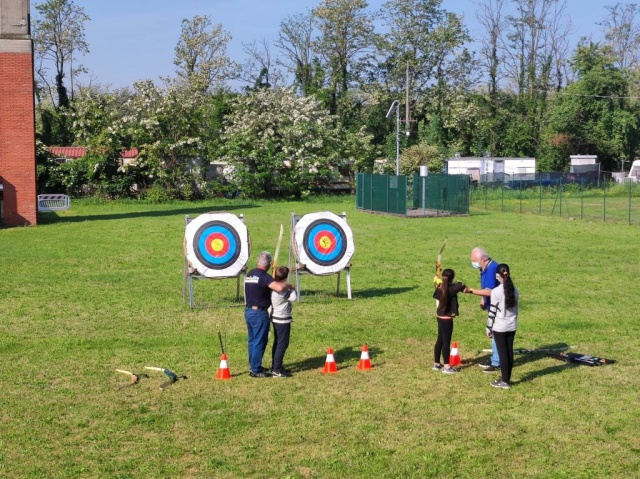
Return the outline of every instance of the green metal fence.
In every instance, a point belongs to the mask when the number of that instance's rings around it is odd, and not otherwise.
[[[356,207],[361,209],[382,212],[405,215],[407,210],[407,178],[403,176],[380,175],[363,173],[356,173]]]
[[[425,177],[421,177],[416,174],[412,178],[412,185],[409,191],[406,176],[398,176],[357,173],[356,178],[356,207],[365,210],[412,216],[436,216],[442,213],[469,214],[469,177],[465,175],[432,175]],[[411,205],[411,211],[407,207],[408,201]]]
[[[470,180],[468,175],[431,175],[424,177],[414,174],[413,179],[413,208],[419,209],[452,212],[463,214],[469,214],[469,196]]]
[[[620,184],[610,180],[604,180],[595,185],[572,181],[561,180],[549,183],[542,174],[533,181],[513,181],[509,183],[481,184],[471,190],[470,202],[472,207],[491,211],[528,213],[604,222],[623,222],[629,224],[640,224],[640,183],[624,183]]]

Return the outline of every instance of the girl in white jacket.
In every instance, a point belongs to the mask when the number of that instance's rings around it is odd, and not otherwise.
[[[518,306],[518,300],[519,294],[511,278],[509,266],[505,264],[499,264],[497,269],[496,278],[501,284],[491,291],[490,306],[487,327],[487,335],[494,338],[500,359],[501,379],[492,382],[491,386],[504,389],[510,389],[511,375],[514,361],[513,344],[517,328]]]

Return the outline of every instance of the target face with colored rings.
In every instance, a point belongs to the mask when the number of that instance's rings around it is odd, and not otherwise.
[[[332,274],[341,271],[349,262],[355,250],[351,229],[344,219],[330,212],[319,212],[302,216],[295,226],[294,231],[294,239],[296,246],[298,261],[305,266],[312,273],[318,275]]]
[[[237,232],[227,224],[219,221],[212,221],[201,226],[196,233],[194,240],[198,246],[195,250],[195,254],[202,263],[213,269],[224,269],[230,266],[236,260],[240,253],[239,244],[239,238]]]
[[[249,252],[248,232],[243,222],[234,215],[226,213],[208,213],[199,216],[188,224],[185,233],[185,239],[187,259],[199,273],[207,277],[216,277],[220,278],[237,276],[247,263]]]
[[[345,234],[341,227],[331,220],[327,219],[322,219],[313,222],[305,231],[303,244],[306,253],[316,263],[323,266],[330,266],[339,262],[344,255],[347,244]]]

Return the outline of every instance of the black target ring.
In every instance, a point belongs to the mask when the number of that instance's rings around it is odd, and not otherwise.
[[[315,263],[321,266],[332,266],[340,262],[344,257],[347,247],[347,237],[344,231],[340,225],[334,221],[326,218],[313,221],[309,224],[304,233],[303,240],[303,247],[306,254]]]
[[[223,270],[228,268],[236,262],[241,252],[241,240],[236,230],[227,223],[222,221],[209,221],[199,227],[194,236],[194,253],[197,259],[206,267],[215,270]]]

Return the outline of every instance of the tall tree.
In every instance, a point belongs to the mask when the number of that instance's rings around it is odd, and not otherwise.
[[[513,0],[515,13],[506,17],[508,25],[506,36],[503,40],[501,53],[504,58],[504,74],[510,85],[521,95],[535,96],[539,92],[548,92],[552,86],[551,75],[555,64],[567,61],[568,49],[560,44],[566,37],[570,30],[570,20],[566,12],[566,0]]]
[[[243,43],[243,50],[246,55],[246,59],[242,67],[241,79],[250,84],[250,88],[270,88],[280,86],[282,79],[282,75],[278,69],[276,61],[272,54],[270,42],[264,37],[260,42],[254,41],[247,43]]]
[[[316,39],[316,48],[324,60],[325,69],[329,72],[330,109],[331,113],[343,113],[338,111],[340,99],[345,95],[354,76],[359,55],[371,48],[374,31],[373,20],[373,15],[367,11],[368,3],[364,0],[324,0],[313,11],[314,21],[319,33]]]
[[[73,0],[46,0],[48,1],[34,5],[38,15],[33,24],[33,35],[37,69],[37,74],[47,90],[55,107],[68,107],[70,96],[64,81],[65,77],[68,73],[71,80],[71,99],[73,96],[73,79],[75,74],[85,69],[80,65],[73,66],[78,54],[84,55],[89,52],[88,44],[85,39],[85,22],[91,20],[82,7],[76,6]],[[48,75],[48,64],[53,64],[55,73],[52,87]],[[55,87],[55,96],[53,91]]]
[[[488,88],[489,96],[493,102],[495,102],[498,90],[499,74],[499,69],[501,61],[499,53],[500,42],[505,28],[505,19],[504,6],[505,0],[485,0],[485,3],[480,5],[477,17],[480,24],[485,30],[484,35],[481,41],[481,53],[484,65],[488,75]]]
[[[282,63],[287,70],[294,75],[294,84],[304,95],[308,95],[318,90],[318,85],[314,83],[314,60],[315,54],[313,48],[313,19],[311,14],[297,14],[288,17],[281,22],[278,37],[274,45],[281,51],[283,56]]]
[[[608,16],[599,24],[603,27],[606,40],[611,46],[617,58],[616,63],[621,69],[636,68],[639,66],[640,58],[640,7],[636,4],[626,4],[616,3],[615,5],[609,6],[605,6],[608,12]]]
[[[545,134],[547,153],[544,158],[553,163],[545,166],[549,169],[561,169],[567,165],[568,153],[597,154],[605,170],[612,171],[621,160],[629,161],[637,154],[640,141],[640,127],[638,108],[624,101],[628,93],[629,84],[626,77],[617,65],[617,59],[608,47],[593,43],[581,43],[572,60],[572,66],[576,73],[578,79],[562,91],[553,102],[548,117],[548,124]]]
[[[175,50],[174,64],[177,68],[177,76],[186,81],[191,88],[201,92],[205,92],[222,85],[228,80],[236,77],[238,66],[227,56],[227,47],[231,37],[230,33],[224,30],[221,24],[213,25],[209,16],[201,16],[197,15],[190,19],[182,19],[180,37]]]
[[[451,107],[460,90],[466,90],[474,80],[473,69],[475,63],[464,44],[471,40],[460,17],[443,9],[441,0],[388,0],[383,6],[381,15],[389,30],[380,43],[379,53],[382,57],[390,90],[399,96],[404,89],[411,118],[417,121],[407,123],[407,130],[424,131],[433,145],[444,146],[448,142],[444,130],[453,111]],[[417,129],[417,125],[426,120],[429,124],[426,128]]]

